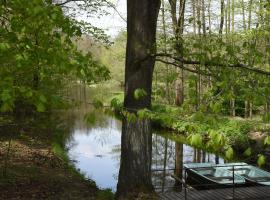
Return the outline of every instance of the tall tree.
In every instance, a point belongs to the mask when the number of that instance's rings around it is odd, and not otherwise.
[[[158,0],[127,0],[127,40],[126,55],[125,78],[125,89],[124,106],[128,111],[133,112],[139,109],[150,108],[151,104],[152,82],[153,71],[155,62],[155,58],[149,56],[156,53],[156,32],[157,20],[161,2]],[[127,199],[130,194],[134,193],[136,194],[141,191],[151,191],[153,188],[151,182],[151,150],[152,146],[151,127],[149,120],[139,120],[135,122],[130,122],[127,120],[123,121],[121,144],[121,155],[120,168],[116,196],[120,199]],[[141,98],[137,99],[135,94],[137,89],[144,90],[145,95]]]
[[[173,29],[175,40],[175,48],[176,52],[179,57],[183,58],[183,40],[184,24],[184,20],[185,8],[186,0],[179,0],[178,10],[177,7],[178,1],[176,0],[169,0],[171,11],[171,17],[173,25]],[[175,104],[178,105],[182,105],[184,101],[184,70],[182,69],[179,73],[179,77],[177,81],[176,82],[176,93]],[[184,64],[180,62],[180,66]]]
[[[127,1],[127,40],[126,55],[125,78],[125,93],[124,106],[128,109],[133,109],[150,108],[151,103],[152,81],[153,71],[155,62],[155,58],[151,57],[150,54],[155,54],[156,50],[156,33],[157,19],[160,7],[160,0],[150,0],[146,1],[142,0],[134,0],[132,1]],[[141,89],[145,90],[146,94],[144,98],[137,99],[133,96],[136,89]]]

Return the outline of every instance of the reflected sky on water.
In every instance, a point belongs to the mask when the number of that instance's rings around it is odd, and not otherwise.
[[[78,110],[77,112],[80,116],[75,117],[75,123],[68,140],[67,140],[66,145],[68,152],[69,158],[74,161],[75,166],[81,173],[95,181],[98,187],[103,188],[110,188],[114,191],[116,190],[118,174],[120,165],[121,129],[121,122],[113,117],[102,115],[99,117],[94,125],[87,125],[83,119],[82,113]],[[160,134],[154,132],[152,138],[152,182],[157,191],[163,191],[172,188],[174,184],[174,180],[170,175],[171,171],[169,169],[175,169],[176,151],[175,146],[176,142],[169,139]],[[182,145],[183,152],[181,152],[182,158],[178,159],[183,163],[194,162],[214,162],[224,163],[223,159],[218,157],[213,154],[203,152],[185,144],[178,144]],[[163,170],[166,169],[166,171],[156,171],[154,170]]]

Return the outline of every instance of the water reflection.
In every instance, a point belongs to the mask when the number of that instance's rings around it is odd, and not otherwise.
[[[119,174],[117,188],[116,197],[120,199],[125,199],[133,193],[137,194],[137,192],[146,191],[152,191],[153,189],[151,178],[151,168],[152,146],[152,137],[151,124],[150,120],[145,119],[143,120],[138,120],[130,122],[123,118],[122,132],[121,141],[121,156]]]
[[[77,111],[76,115],[81,115],[74,117],[75,123],[70,135],[67,140],[66,145],[69,150],[68,152],[70,159],[76,161],[74,164],[85,176],[94,180],[100,188],[110,188],[116,192],[120,163],[121,153],[121,133],[122,129],[121,122],[111,117],[99,114],[96,124],[89,126],[84,122],[82,113],[87,111]],[[137,144],[129,143],[122,155],[122,172],[120,169],[120,177],[125,177],[132,174],[134,182],[135,174],[130,172],[135,170],[141,175],[146,174],[144,179],[147,183],[148,176],[147,171],[151,162],[152,179],[152,184],[157,191],[164,191],[171,190],[180,185],[170,175],[174,172],[180,179],[182,175],[182,170],[183,163],[194,162],[210,162],[223,163],[224,160],[213,154],[207,153],[184,144],[178,143],[155,132],[151,135],[145,137],[150,137],[151,141],[146,138],[142,139],[143,135],[137,135],[133,132],[133,137],[137,137],[137,141],[142,143],[145,142],[141,147]],[[147,160],[147,152],[150,152],[152,157],[151,161]],[[122,184],[126,183],[127,179],[123,178]],[[152,148],[146,148],[150,143]],[[129,164],[133,161],[133,167]],[[138,164],[144,165],[139,168]],[[122,140],[126,140],[123,136]],[[131,125],[131,130],[134,130]],[[140,133],[146,133],[142,131]],[[134,158],[134,152],[136,152]],[[177,189],[181,189],[179,186]],[[121,184],[121,179],[119,184]],[[144,155],[142,156],[143,151]]]

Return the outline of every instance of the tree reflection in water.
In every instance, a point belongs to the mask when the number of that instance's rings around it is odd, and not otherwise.
[[[152,145],[152,136],[151,125],[150,120],[145,119],[143,120],[138,120],[130,122],[125,119],[124,118],[122,126],[121,147],[121,157],[119,174],[117,188],[116,196],[123,199],[135,193],[136,195],[137,191],[146,191],[148,192],[153,190],[151,179],[151,167]]]

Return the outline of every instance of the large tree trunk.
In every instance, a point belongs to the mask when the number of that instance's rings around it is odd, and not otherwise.
[[[148,55],[156,52],[156,31],[157,19],[160,6],[160,0],[127,0],[127,42],[126,55],[125,78],[125,93],[124,106],[128,109],[134,109],[149,108],[151,104],[152,80],[155,58]],[[138,100],[134,97],[134,91],[137,89],[144,89],[147,94],[145,97]]]
[[[123,120],[122,130],[121,145],[121,158],[119,175],[118,180],[116,197],[119,199],[123,199],[132,198],[141,192],[149,192],[153,191],[153,187],[151,181],[151,164],[152,148],[152,144],[151,125],[150,120],[138,120],[134,122],[128,122],[127,120]]]
[[[127,42],[126,55],[125,78],[125,92],[124,105],[129,111],[134,112],[138,109],[150,108],[151,104],[152,81],[155,59],[148,54],[155,53],[156,49],[155,45],[156,41],[156,29],[158,13],[160,8],[160,0],[127,0]],[[154,190],[151,183],[151,153],[152,147],[151,126],[149,120],[138,120],[134,122],[129,122],[124,118],[122,127],[121,148],[121,158],[116,197],[119,199],[128,199],[130,195],[135,195],[142,191],[146,192]],[[148,94],[142,98],[137,99],[133,96],[136,89],[142,89]]]

